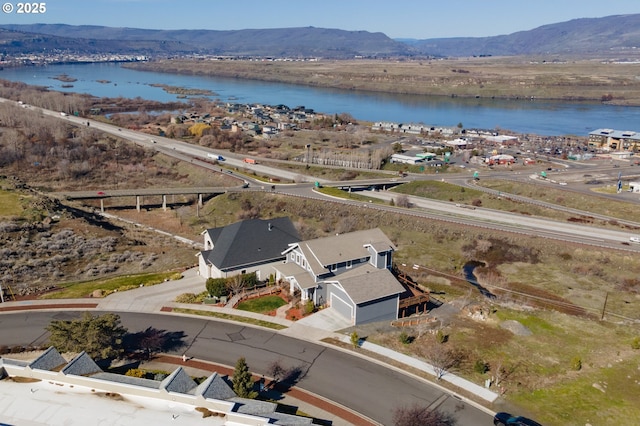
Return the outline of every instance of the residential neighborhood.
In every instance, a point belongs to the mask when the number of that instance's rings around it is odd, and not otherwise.
[[[392,273],[394,245],[384,233],[378,228],[301,241],[294,226],[288,217],[267,219],[251,219],[237,222],[225,227],[210,229],[203,232],[205,249],[197,254],[199,261],[199,273],[202,278],[226,278],[241,274],[255,273],[258,280],[266,280],[271,277],[287,286],[290,294],[299,297],[302,303],[310,301],[316,306],[333,309],[353,325],[386,320],[392,321],[398,318],[400,297],[406,290]]]
[[[276,278],[289,281],[291,293],[300,293],[303,301],[311,300],[317,306],[325,305],[339,313],[354,325],[377,321],[398,319],[400,295],[405,292],[404,288],[391,273],[393,253],[397,248],[380,229],[375,228],[290,244],[284,252],[286,259],[285,263],[275,267],[277,273]]]

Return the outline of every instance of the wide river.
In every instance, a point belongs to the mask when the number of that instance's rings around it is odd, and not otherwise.
[[[36,67],[6,68],[0,71],[0,79],[23,82],[28,84],[45,86],[58,91],[87,93],[100,97],[111,97],[140,98],[161,101],[179,100],[176,95],[170,94],[152,84],[209,90],[216,93],[212,98],[231,102],[275,105],[284,104],[290,107],[302,106],[330,114],[347,112],[358,120],[373,121],[389,121],[399,123],[421,123],[431,126],[457,126],[460,122],[466,129],[509,129],[517,132],[551,136],[569,135],[586,136],[590,131],[600,128],[610,128],[620,130],[640,131],[640,107],[627,107],[580,103],[566,103],[547,101],[473,99],[425,96],[367,93],[247,80],[190,76],[131,70],[112,63],[70,64]],[[53,78],[63,74],[78,80],[71,83],[65,83]],[[74,87],[62,87],[69,84]]]

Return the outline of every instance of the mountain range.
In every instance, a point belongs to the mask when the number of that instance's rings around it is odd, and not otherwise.
[[[196,54],[241,57],[311,58],[316,57],[343,59],[358,57],[397,58],[408,57],[448,57],[542,55],[569,55],[582,57],[625,56],[637,56],[640,49],[640,14],[577,19],[543,26],[531,30],[490,37],[438,38],[420,40],[392,39],[380,32],[352,31],[311,27],[271,29],[250,29],[227,31],[205,30],[158,30],[96,26],[78,26],[59,24],[0,24],[0,54],[12,56],[20,54],[39,54],[43,52],[80,54],[118,54],[160,56],[192,55]]]

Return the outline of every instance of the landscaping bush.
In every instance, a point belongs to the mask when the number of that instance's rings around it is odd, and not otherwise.
[[[360,340],[358,335],[355,331],[351,333],[350,338],[351,343],[355,349],[356,348],[359,347],[359,340]]]
[[[474,366],[474,371],[479,374],[484,374],[488,372],[489,370],[489,364],[480,359],[479,359],[475,361]]]
[[[129,369],[125,374],[125,376],[140,378],[144,378],[146,376],[146,372],[144,370],[140,369]]]
[[[243,275],[243,280],[245,284],[245,288],[250,288],[248,289],[255,288],[259,283],[259,281],[255,272],[252,273],[244,274]]]
[[[206,288],[209,294],[213,297],[218,297],[218,298],[226,296],[230,293],[227,283],[227,279],[221,278],[209,278],[206,282]]]
[[[402,344],[407,345],[413,342],[413,337],[409,335],[404,331],[399,335],[399,339]]]
[[[571,361],[571,369],[575,371],[577,371],[581,370],[582,366],[582,362],[581,357],[577,356],[575,356]]]
[[[436,333],[436,340],[437,342],[442,344],[447,342],[448,340],[448,335],[445,334],[442,330],[438,330]]]
[[[175,300],[175,302],[180,303],[197,303],[197,298],[196,294],[192,293],[185,293],[178,295]]]
[[[308,300],[304,305],[304,315],[309,315],[315,311],[315,305],[312,300]]]

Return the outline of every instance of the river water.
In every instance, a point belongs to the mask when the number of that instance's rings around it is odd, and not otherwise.
[[[112,63],[68,64],[36,67],[6,68],[0,71],[0,79],[23,82],[28,84],[45,86],[58,91],[87,93],[100,97],[111,97],[140,98],[161,101],[181,100],[175,95],[167,93],[161,88],[150,86],[156,84],[198,89],[207,89],[216,93],[210,98],[224,101],[273,105],[284,104],[290,107],[302,106],[330,114],[347,112],[358,120],[373,121],[389,121],[399,123],[421,123],[432,126],[455,126],[461,123],[466,129],[507,129],[522,133],[529,133],[548,136],[559,135],[586,136],[590,131],[600,128],[640,131],[640,107],[627,107],[581,103],[566,103],[546,101],[473,99],[409,95],[367,93],[247,80],[212,77],[190,76],[131,70]],[[72,83],[64,83],[53,78],[63,73],[78,80]],[[74,85],[65,88],[65,84]]]

